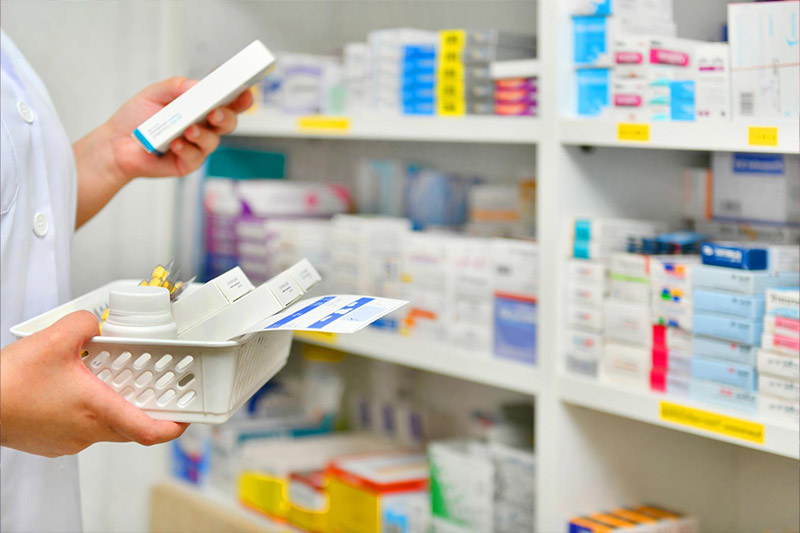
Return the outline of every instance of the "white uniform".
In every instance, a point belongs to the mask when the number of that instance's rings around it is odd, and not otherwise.
[[[71,146],[44,85],[10,39],[3,33],[0,45],[2,74],[0,185],[0,346],[5,346],[14,340],[8,331],[12,326],[69,300],[70,243],[74,231],[76,212],[76,170]],[[74,533],[82,530],[76,455],[50,459],[0,447],[0,530],[4,533],[40,533],[53,531]]]

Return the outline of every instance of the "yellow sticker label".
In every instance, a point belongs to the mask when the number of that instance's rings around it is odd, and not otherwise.
[[[752,146],[778,146],[778,127],[758,127],[752,126],[748,128],[748,143]]]
[[[646,142],[650,141],[650,130],[648,124],[623,123],[619,123],[617,132],[618,140],[623,141]]]
[[[299,331],[294,334],[299,340],[306,340],[319,343],[334,345],[337,343],[338,334],[334,333],[303,331]]]
[[[322,131],[334,133],[344,133],[350,130],[350,121],[347,117],[324,116],[307,116],[303,117],[299,117],[297,121],[297,126],[300,131]]]
[[[464,47],[466,38],[466,34],[464,30],[442,30],[440,33],[440,41],[442,50],[453,49],[460,49]]]
[[[764,425],[711,412],[664,401],[660,405],[660,416],[661,420],[695,428],[726,436],[759,444],[764,444]]]

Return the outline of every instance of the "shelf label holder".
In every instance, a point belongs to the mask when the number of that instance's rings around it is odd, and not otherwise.
[[[750,126],[748,129],[748,144],[752,146],[763,146],[778,147],[778,127],[762,127]]]
[[[350,121],[348,117],[326,116],[305,116],[297,118],[297,129],[301,132],[322,132],[334,134],[344,134],[350,131]]]
[[[619,141],[632,142],[650,142],[650,124],[626,123],[617,123],[617,138]]]
[[[764,425],[746,420],[727,416],[666,401],[660,401],[660,420],[680,425],[695,428],[737,439],[763,445],[765,441],[765,430]]]

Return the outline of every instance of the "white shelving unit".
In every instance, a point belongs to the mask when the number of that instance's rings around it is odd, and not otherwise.
[[[562,376],[559,380],[559,395],[562,400],[570,404],[608,413],[705,437],[739,445],[795,459],[800,458],[800,449],[798,449],[798,426],[780,422],[765,420],[733,411],[728,411],[715,407],[648,391],[630,391],[609,386],[593,380]],[[661,404],[666,402],[727,417],[737,423],[736,429],[744,424],[753,425],[763,433],[763,444],[737,436],[730,436],[731,430],[711,431],[694,427],[685,423],[679,424],[666,420],[661,413]],[[718,422],[713,415],[711,422]]]
[[[736,121],[712,122],[671,122],[640,124],[627,124],[603,120],[579,119],[561,120],[560,126],[562,143],[569,145],[623,147],[630,148],[687,150],[700,151],[724,151],[772,153],[800,153],[800,137],[796,123],[785,122],[745,123]],[[646,134],[648,140],[639,140]]]
[[[573,216],[653,217],[676,223],[680,218],[682,168],[708,164],[708,151],[800,153],[799,125],[788,123],[660,123],[624,126],[612,121],[575,119],[569,114],[570,28],[566,0],[539,0],[480,3],[457,0],[450,2],[420,2],[413,10],[403,2],[333,2],[320,18],[319,3],[239,3],[238,23],[280,50],[328,52],[378,26],[451,27],[495,27],[536,33],[541,75],[539,81],[540,115],[534,119],[510,117],[296,117],[263,110],[243,116],[234,135],[251,145],[288,150],[295,175],[336,178],[344,157],[420,157],[432,163],[458,160],[468,167],[480,158],[481,172],[488,164],[504,165],[502,174],[511,176],[515,165],[535,153],[540,289],[538,299],[537,366],[533,368],[454,346],[370,330],[347,336],[325,337],[298,335],[298,340],[382,361],[529,395],[534,404],[537,465],[536,531],[563,531],[569,516],[638,501],[649,501],[698,515],[703,531],[738,531],[798,529],[796,502],[800,497],[797,459],[800,442],[797,428],[647,392],[638,393],[610,388],[598,382],[564,376],[561,366],[566,253],[564,231]],[[660,418],[662,400],[764,426],[763,445]],[[726,14],[726,1],[674,0],[679,36],[711,40],[717,34]],[[176,19],[196,41],[182,40],[184,56],[202,65],[204,36],[221,30],[232,43],[241,40],[231,23],[219,29],[208,12],[202,20],[187,8],[177,7]],[[276,21],[303,18],[308,21],[302,37]],[[229,3],[212,1],[216,15],[228,17]],[[520,17],[534,6],[535,17]],[[386,145],[397,140],[397,155]],[[578,148],[584,146],[598,147],[590,152]]]
[[[539,140],[539,123],[537,119],[524,117],[471,116],[459,117],[371,116],[355,117],[313,116],[296,116],[267,111],[256,111],[241,117],[234,135],[252,137],[346,139],[355,140],[382,140],[393,141],[534,144]]]
[[[297,333],[295,339],[301,341],[331,348],[373,359],[470,381],[529,395],[535,395],[539,385],[539,375],[535,367],[522,363],[494,358],[490,353],[480,353],[447,343],[421,340],[402,336],[398,334],[367,329],[355,334],[347,335],[326,335]]]

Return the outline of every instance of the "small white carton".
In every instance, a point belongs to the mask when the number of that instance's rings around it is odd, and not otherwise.
[[[172,305],[172,314],[178,328],[178,335],[194,327],[198,324],[229,306],[242,297],[252,291],[254,287],[242,270],[238,266],[193,290],[188,291]]]
[[[172,141],[181,135],[190,126],[204,120],[213,109],[230,103],[242,92],[267,74],[274,65],[275,58],[271,51],[262,43],[256,40],[213,71],[194,86],[164,107],[137,127],[131,135],[150,153],[162,154],[168,151]]]

